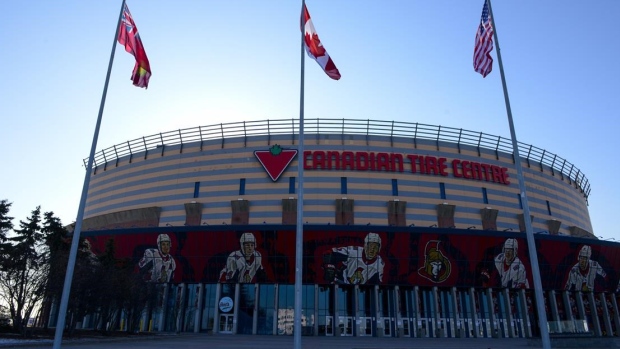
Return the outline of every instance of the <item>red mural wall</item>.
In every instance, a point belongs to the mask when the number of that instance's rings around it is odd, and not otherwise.
[[[428,232],[423,233],[395,232],[330,231],[305,229],[303,247],[303,283],[386,284],[432,286],[533,288],[530,259],[524,234],[500,235],[487,234]],[[113,239],[118,258],[129,258],[136,262],[136,271],[144,274],[146,280],[160,280],[155,276],[168,275],[171,282],[231,282],[294,283],[295,245],[295,230],[250,230],[237,232],[229,231],[210,231],[96,235],[87,236],[95,255],[102,254],[109,239]],[[542,282],[545,289],[572,289],[617,292],[619,284],[617,272],[620,268],[620,248],[615,245],[580,239],[549,240],[537,238],[536,242]],[[160,242],[170,241],[169,252],[158,245],[158,237]]]

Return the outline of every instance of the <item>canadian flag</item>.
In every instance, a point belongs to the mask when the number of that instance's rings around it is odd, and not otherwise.
[[[339,80],[341,76],[333,61],[321,43],[317,33],[316,32],[306,5],[304,3],[303,11],[301,15],[301,29],[304,33],[304,44],[308,55],[318,63],[329,77],[335,80]]]

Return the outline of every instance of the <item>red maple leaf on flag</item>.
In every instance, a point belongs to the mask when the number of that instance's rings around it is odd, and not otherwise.
[[[334,80],[339,80],[341,76],[333,61],[323,46],[313,25],[307,8],[304,3],[301,16],[301,30],[303,33],[303,41],[307,54],[318,63],[327,75]]]
[[[316,33],[312,33],[312,35],[308,35],[311,33],[306,33],[306,40],[305,40],[308,47],[312,54],[316,57],[320,57],[325,55],[326,51],[321,43],[319,38],[317,34]]]

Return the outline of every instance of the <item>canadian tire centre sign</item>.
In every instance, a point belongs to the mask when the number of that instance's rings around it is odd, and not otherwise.
[[[314,150],[312,151],[304,151],[303,162],[303,170],[339,170],[385,172],[406,172],[424,175],[451,176],[458,178],[498,183],[506,185],[510,184],[508,168],[486,163],[440,157],[398,153],[376,152],[328,151]],[[253,152],[273,181],[277,181],[297,154],[297,150],[283,149],[277,143],[268,150]]]

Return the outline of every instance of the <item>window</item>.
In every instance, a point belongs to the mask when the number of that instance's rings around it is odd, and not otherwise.
[[[200,182],[195,182],[194,189],[193,198],[197,198],[199,197],[200,187]]]
[[[245,178],[241,178],[240,180],[239,189],[239,195],[245,195],[245,186],[246,180]]]
[[[397,179],[392,179],[392,195],[394,196],[398,196],[398,184]]]
[[[548,215],[552,215],[551,209],[550,207],[550,203],[547,199],[546,202],[548,213]]]
[[[523,209],[523,205],[521,195],[519,194],[517,194],[519,206],[520,209]]]
[[[289,180],[289,189],[288,193],[290,194],[294,194],[295,192],[295,186],[296,178],[294,177],[290,177]]]
[[[487,189],[483,187],[482,189],[483,203],[485,204],[489,204],[487,193]]]
[[[444,200],[446,199],[446,196],[445,183],[439,183],[440,191],[440,198]]]
[[[341,194],[347,194],[347,177],[341,177]]]

